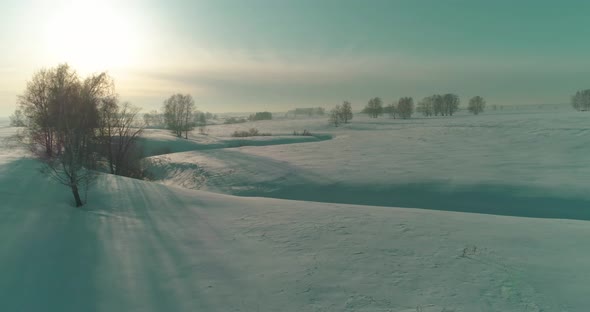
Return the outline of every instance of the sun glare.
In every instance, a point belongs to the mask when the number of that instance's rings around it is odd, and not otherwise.
[[[75,67],[81,72],[91,72],[129,67],[138,62],[137,56],[140,40],[139,26],[133,16],[122,10],[117,9],[103,1],[77,1],[58,9],[49,21],[46,30],[46,53],[52,62],[66,62]]]

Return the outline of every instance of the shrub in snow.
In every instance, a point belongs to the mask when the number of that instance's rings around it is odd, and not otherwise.
[[[232,137],[243,137],[262,136],[270,136],[273,134],[269,133],[260,133],[258,129],[254,128],[252,128],[247,131],[234,131],[234,134],[233,132]]]
[[[466,247],[463,249],[461,257],[465,257],[472,256],[476,255],[478,250],[477,247],[478,246],[473,245],[475,246]]]
[[[200,126],[199,129],[199,133],[202,135],[208,135],[209,133],[209,129],[204,126]]]
[[[294,131],[293,134],[295,136],[313,136],[313,134],[307,130],[303,130],[303,132]]]

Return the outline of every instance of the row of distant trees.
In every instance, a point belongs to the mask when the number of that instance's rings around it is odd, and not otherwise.
[[[321,107],[313,107],[309,108],[295,108],[294,110],[288,111],[286,115],[287,117],[292,116],[296,117],[299,116],[305,116],[309,117],[316,116],[324,116],[325,114],[325,109]]]
[[[264,112],[258,112],[254,114],[251,114],[248,119],[251,121],[268,120],[272,120],[272,113],[266,111]]]
[[[166,128],[172,130],[175,134],[174,127],[166,122],[165,115],[161,113],[156,110],[153,110],[144,114],[143,118],[146,128]],[[209,112],[194,111],[191,118],[192,120],[192,130],[195,127],[203,127],[207,125],[211,119],[218,119],[217,115],[215,115]],[[171,119],[174,120],[174,118]]]
[[[449,93],[442,95],[436,94],[425,98],[421,100],[418,104],[418,111],[422,113],[423,115],[428,117],[441,115],[442,116],[452,116],[459,108],[460,103],[460,99],[458,95]]]
[[[383,101],[380,97],[376,97],[369,100],[362,112],[373,118],[376,118],[384,114],[388,114],[393,118],[398,118],[406,119],[411,117],[415,111],[421,113],[426,117],[435,116],[451,116],[458,111],[460,103],[460,99],[458,95],[454,94],[446,94],[442,95],[437,94],[423,98],[415,107],[413,97],[402,97],[397,102],[393,102],[385,107]],[[481,96],[475,96],[469,100],[468,107],[468,111],[474,114],[478,114],[484,111],[486,102]]]

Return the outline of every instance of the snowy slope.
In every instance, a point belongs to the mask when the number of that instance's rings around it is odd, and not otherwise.
[[[266,121],[239,125],[243,128],[255,127],[264,132],[285,133],[307,129],[315,133],[334,137],[327,141],[277,145],[239,147],[189,151],[156,157],[156,174],[164,184],[244,196],[258,196],[316,201],[388,206],[418,207],[422,208],[519,216],[565,218],[590,220],[590,197],[586,185],[590,178],[590,138],[589,115],[573,111],[566,107],[556,109],[552,107],[540,109],[535,106],[524,109],[490,112],[477,116],[462,114],[448,118],[414,118],[410,120],[394,120],[387,117],[372,119],[358,115],[350,124],[337,128],[329,127],[324,119]],[[226,137],[239,126],[211,126],[211,136]],[[177,168],[185,168],[189,163],[195,174],[176,175]]]
[[[152,183],[103,175],[91,193],[87,212],[71,208],[68,190],[39,176],[33,161],[24,159],[0,167],[0,181],[3,197],[0,213],[0,273],[0,307],[6,311],[414,311],[418,305],[427,311],[586,311],[590,255],[586,247],[590,229],[586,222],[519,218],[410,209],[369,207],[251,198],[242,198],[168,187]]]
[[[587,282],[590,275],[590,253],[586,247],[590,229],[586,221],[524,218],[415,209],[328,204],[273,199],[236,197],[105,175],[101,175],[89,195],[89,202],[84,211],[72,208],[69,190],[40,175],[37,161],[24,157],[26,153],[3,145],[0,159],[0,311],[413,311],[439,312],[444,311],[588,311]],[[0,135],[7,136],[13,130],[5,130]],[[284,146],[306,146],[315,142]]]

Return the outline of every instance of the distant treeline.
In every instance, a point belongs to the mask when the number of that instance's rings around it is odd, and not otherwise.
[[[384,106],[383,101],[380,97],[371,98],[360,113],[366,114],[372,118],[377,118],[387,113],[391,118],[397,118],[406,119],[410,118],[416,111],[427,117],[434,116],[451,116],[459,110],[460,100],[459,96],[455,94],[448,94],[440,95],[436,94],[431,96],[423,98],[415,107],[413,97],[403,97],[396,101],[391,102],[388,106]],[[352,119],[352,108],[350,102],[344,101],[343,105],[338,105],[330,111],[329,119],[329,123],[335,126],[346,123]],[[486,101],[480,96],[475,96],[469,100],[468,107],[468,111],[476,115],[484,111]]]
[[[146,128],[168,128],[169,125],[166,123],[165,114],[161,113],[156,110],[149,111],[151,112],[143,114],[143,118]],[[209,120],[217,120],[218,116],[209,112],[193,111],[188,117],[190,120],[189,124],[193,127],[201,127],[207,125],[209,122]]]
[[[324,116],[325,114],[325,109],[321,107],[314,107],[310,108],[296,108],[293,110],[288,111],[286,115],[287,117],[294,116],[294,117],[301,116],[306,116],[310,117],[315,116]]]
[[[391,116],[389,117],[406,119],[411,117],[415,111],[420,113],[424,116],[428,117],[433,116],[451,116],[459,110],[460,100],[458,95],[449,93],[442,95],[437,94],[423,98],[414,108],[414,101],[412,97],[403,97],[396,101],[392,102],[385,107],[381,98],[377,97],[370,99],[362,111],[374,119],[386,113]],[[474,114],[478,114],[484,111],[486,101],[480,96],[475,96],[469,100],[468,106],[467,110]]]
[[[266,120],[272,120],[272,113],[268,112],[257,112],[257,113],[250,115],[248,119],[251,121]]]

